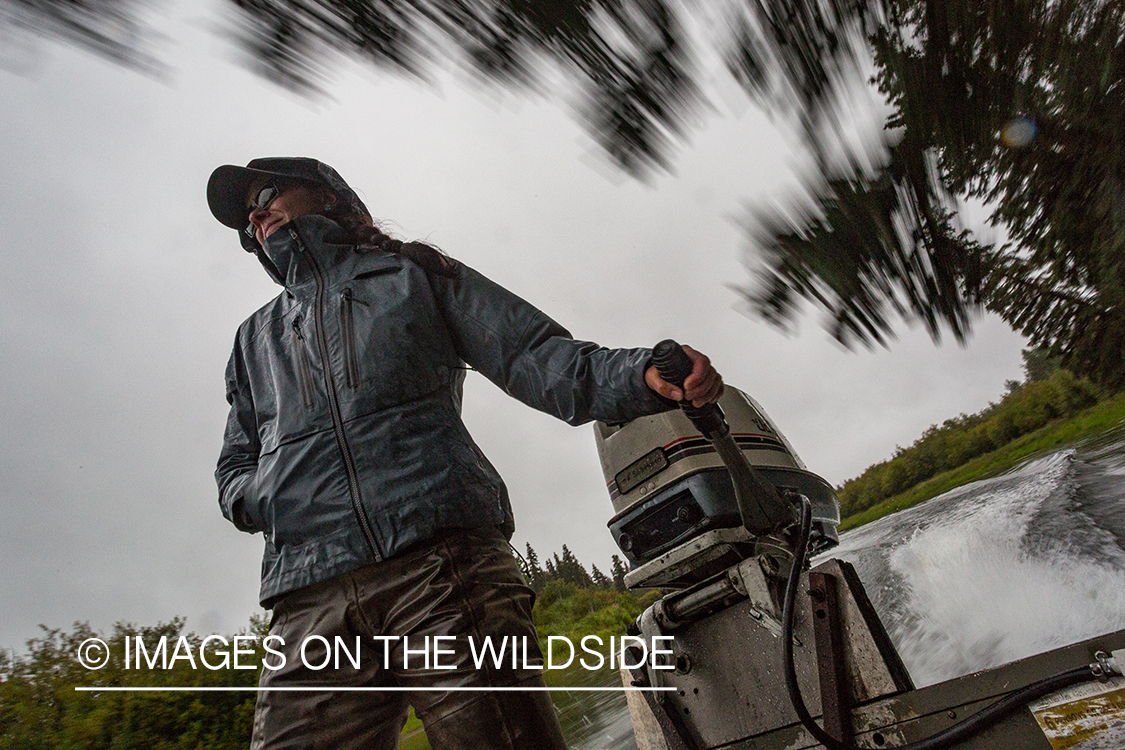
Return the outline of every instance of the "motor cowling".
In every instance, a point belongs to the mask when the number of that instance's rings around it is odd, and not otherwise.
[[[677,409],[641,418],[622,425],[595,424],[597,448],[614,511],[608,525],[616,543],[634,570],[626,579],[630,586],[689,586],[754,554],[758,540],[745,530],[729,472],[712,443]],[[742,391],[727,385],[719,404],[730,427],[731,436],[753,468],[783,495],[794,493],[808,497],[813,507],[813,550],[822,552],[838,542],[839,504],[831,485],[807,469],[759,404]]]

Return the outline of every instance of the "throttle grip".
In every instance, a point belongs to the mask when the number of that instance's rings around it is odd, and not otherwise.
[[[691,359],[679,344],[670,338],[658,343],[653,349],[653,357],[652,362],[663,379],[679,388],[683,391],[686,378],[691,374],[693,367]],[[686,398],[679,402],[679,406],[695,427],[707,438],[729,434],[729,427],[722,411],[717,404],[707,404],[701,407],[696,407]]]

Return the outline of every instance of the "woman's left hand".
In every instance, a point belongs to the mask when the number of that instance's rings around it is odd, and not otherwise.
[[[723,393],[723,379],[711,364],[707,356],[683,344],[682,348],[691,360],[693,366],[691,374],[685,379],[683,390],[661,378],[655,366],[650,366],[646,369],[644,377],[647,385],[658,394],[673,401],[688,400],[697,407],[716,402]]]

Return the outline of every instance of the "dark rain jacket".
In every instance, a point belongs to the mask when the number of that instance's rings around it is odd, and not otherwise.
[[[285,291],[250,317],[239,329],[225,377],[231,407],[216,475],[223,514],[242,530],[265,534],[260,600],[266,605],[278,595],[390,557],[447,530],[498,526],[510,537],[515,525],[503,481],[469,435],[460,417],[463,379],[468,365],[526,404],[576,425],[594,419],[620,423],[670,406],[644,385],[643,371],[652,353],[647,349],[607,349],[573,339],[566,330],[531,305],[460,263],[453,278],[431,274],[401,255],[345,244],[340,227],[322,216],[301,216],[270,236],[258,257]]]

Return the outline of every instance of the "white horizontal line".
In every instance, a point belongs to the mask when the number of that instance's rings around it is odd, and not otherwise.
[[[624,692],[661,691],[675,691],[675,687],[522,687],[515,686],[505,687],[480,687],[476,686],[454,687],[375,687],[353,686],[321,687],[282,686],[268,687],[230,687],[208,686],[195,687],[115,686],[98,687],[76,686],[74,690],[85,692],[289,692],[294,691],[317,692],[466,692],[500,691],[551,692]]]

